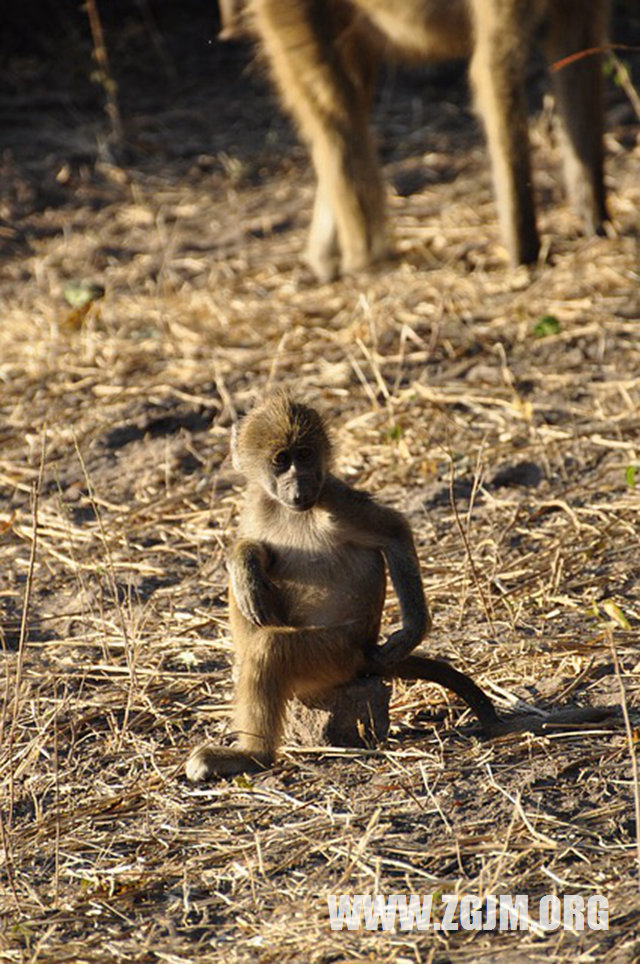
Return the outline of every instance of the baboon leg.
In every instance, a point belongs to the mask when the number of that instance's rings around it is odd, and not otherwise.
[[[282,97],[310,147],[318,183],[318,187],[307,251],[308,263],[320,280],[329,280],[340,271],[348,272],[364,268],[385,253],[384,212],[384,189],[368,120],[370,101],[377,64],[365,38],[361,36],[349,7],[341,2],[254,0],[255,21]]]
[[[594,233],[600,230],[603,222],[607,217],[603,175],[603,99],[602,56],[597,53],[593,53],[552,72],[557,113],[564,156],[564,172],[568,195],[577,212],[582,217],[586,233]],[[546,52],[551,65],[576,52],[599,47],[603,44],[606,28],[606,3],[601,0],[564,0],[550,5]]]
[[[237,648],[238,668],[235,690],[234,728],[239,745],[231,748],[208,744],[195,749],[187,760],[186,775],[193,782],[201,782],[217,775],[228,775],[259,770],[272,765],[281,740],[287,701],[295,694],[303,696],[325,691],[353,679],[363,667],[364,657],[352,639],[353,627],[349,626],[345,634],[335,627],[325,630],[311,629],[271,628],[255,629],[248,646]]]
[[[528,20],[532,14],[532,4],[527,0],[470,0],[475,26],[475,47],[471,62],[470,73],[477,106],[484,124],[492,165],[494,186],[502,232],[512,264],[535,262],[538,254],[539,242],[536,227],[532,193],[528,130],[524,89],[524,73],[528,44],[533,26]]]
[[[282,683],[282,677],[274,660],[267,658],[248,657],[242,661],[236,686],[234,724],[239,746],[231,748],[214,745],[206,745],[196,748],[187,760],[186,773],[191,782],[203,782],[218,774],[224,776],[259,770],[269,766],[274,762],[276,749],[281,739],[286,698]]]
[[[245,657],[240,664],[236,686],[234,724],[240,748],[251,756],[265,763],[272,763],[281,739],[286,702],[290,693],[285,691],[284,678],[277,655],[277,633],[264,652]]]

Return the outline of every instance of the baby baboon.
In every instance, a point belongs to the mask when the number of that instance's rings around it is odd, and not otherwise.
[[[532,195],[524,72],[535,29],[543,22],[546,56],[552,63],[579,51],[600,47],[605,34],[607,0],[286,0],[248,0],[250,11],[281,96],[309,145],[318,182],[307,250],[308,263],[320,281],[367,267],[386,253],[384,188],[368,119],[378,65],[388,52],[409,60],[469,57],[471,82],[488,141],[503,238],[513,264],[535,262],[539,249]],[[603,180],[603,125],[601,57],[595,52],[553,73],[556,104],[561,123],[566,186],[588,232],[597,231],[606,217]]]
[[[237,662],[235,721],[239,748],[204,745],[193,751],[186,764],[187,777],[193,781],[260,768],[272,763],[281,738],[286,703],[292,696],[313,697],[364,674],[434,681],[460,695],[476,714],[489,736],[527,727],[525,723],[500,720],[490,699],[471,679],[445,662],[411,654],[431,626],[411,530],[403,516],[331,475],[331,445],[323,420],[315,410],[278,393],[246,417],[232,443],[234,463],[246,476],[248,484],[240,532],[230,556],[230,621]],[[402,626],[381,646],[378,639],[386,587],[386,568],[400,603]],[[595,718],[588,709],[562,718],[570,721]]]

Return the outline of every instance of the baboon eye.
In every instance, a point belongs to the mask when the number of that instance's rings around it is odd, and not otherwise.
[[[273,458],[272,463],[276,471],[281,472],[287,471],[291,465],[291,456],[288,450],[283,450],[276,453]]]
[[[300,461],[305,462],[310,460],[312,456],[313,452],[311,446],[302,446],[297,449],[297,456]]]

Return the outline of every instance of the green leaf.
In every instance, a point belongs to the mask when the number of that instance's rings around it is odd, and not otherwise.
[[[636,484],[637,475],[639,466],[637,463],[631,463],[626,467],[625,474],[626,483],[629,488],[634,488]]]
[[[561,327],[559,320],[554,315],[543,315],[532,329],[534,337],[539,338],[545,337],[549,335],[554,335],[560,333]]]
[[[631,628],[629,621],[618,605],[612,599],[606,599],[600,603],[600,607],[606,614],[609,618],[621,628],[629,631]]]
[[[241,774],[235,775],[234,782],[239,788],[243,789],[250,790],[254,788],[254,782],[245,774]]]
[[[391,441],[398,442],[402,438],[403,434],[403,430],[401,425],[395,424],[386,431],[387,438]]]
[[[103,286],[93,282],[83,281],[69,281],[65,286],[63,290],[63,297],[72,308],[76,309],[81,308],[90,303],[104,296],[105,290]]]

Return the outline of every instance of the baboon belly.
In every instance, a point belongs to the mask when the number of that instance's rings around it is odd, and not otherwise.
[[[385,595],[386,579],[384,561],[379,552],[358,547],[345,547],[325,553],[304,555],[296,553],[277,561],[270,577],[282,593],[288,625],[299,627],[336,627],[356,622],[378,626]]]
[[[386,0],[354,0],[354,6],[364,13],[385,38],[391,41],[397,50],[410,57],[446,58],[468,56],[471,50],[471,25],[467,0],[397,0],[393,2]]]

